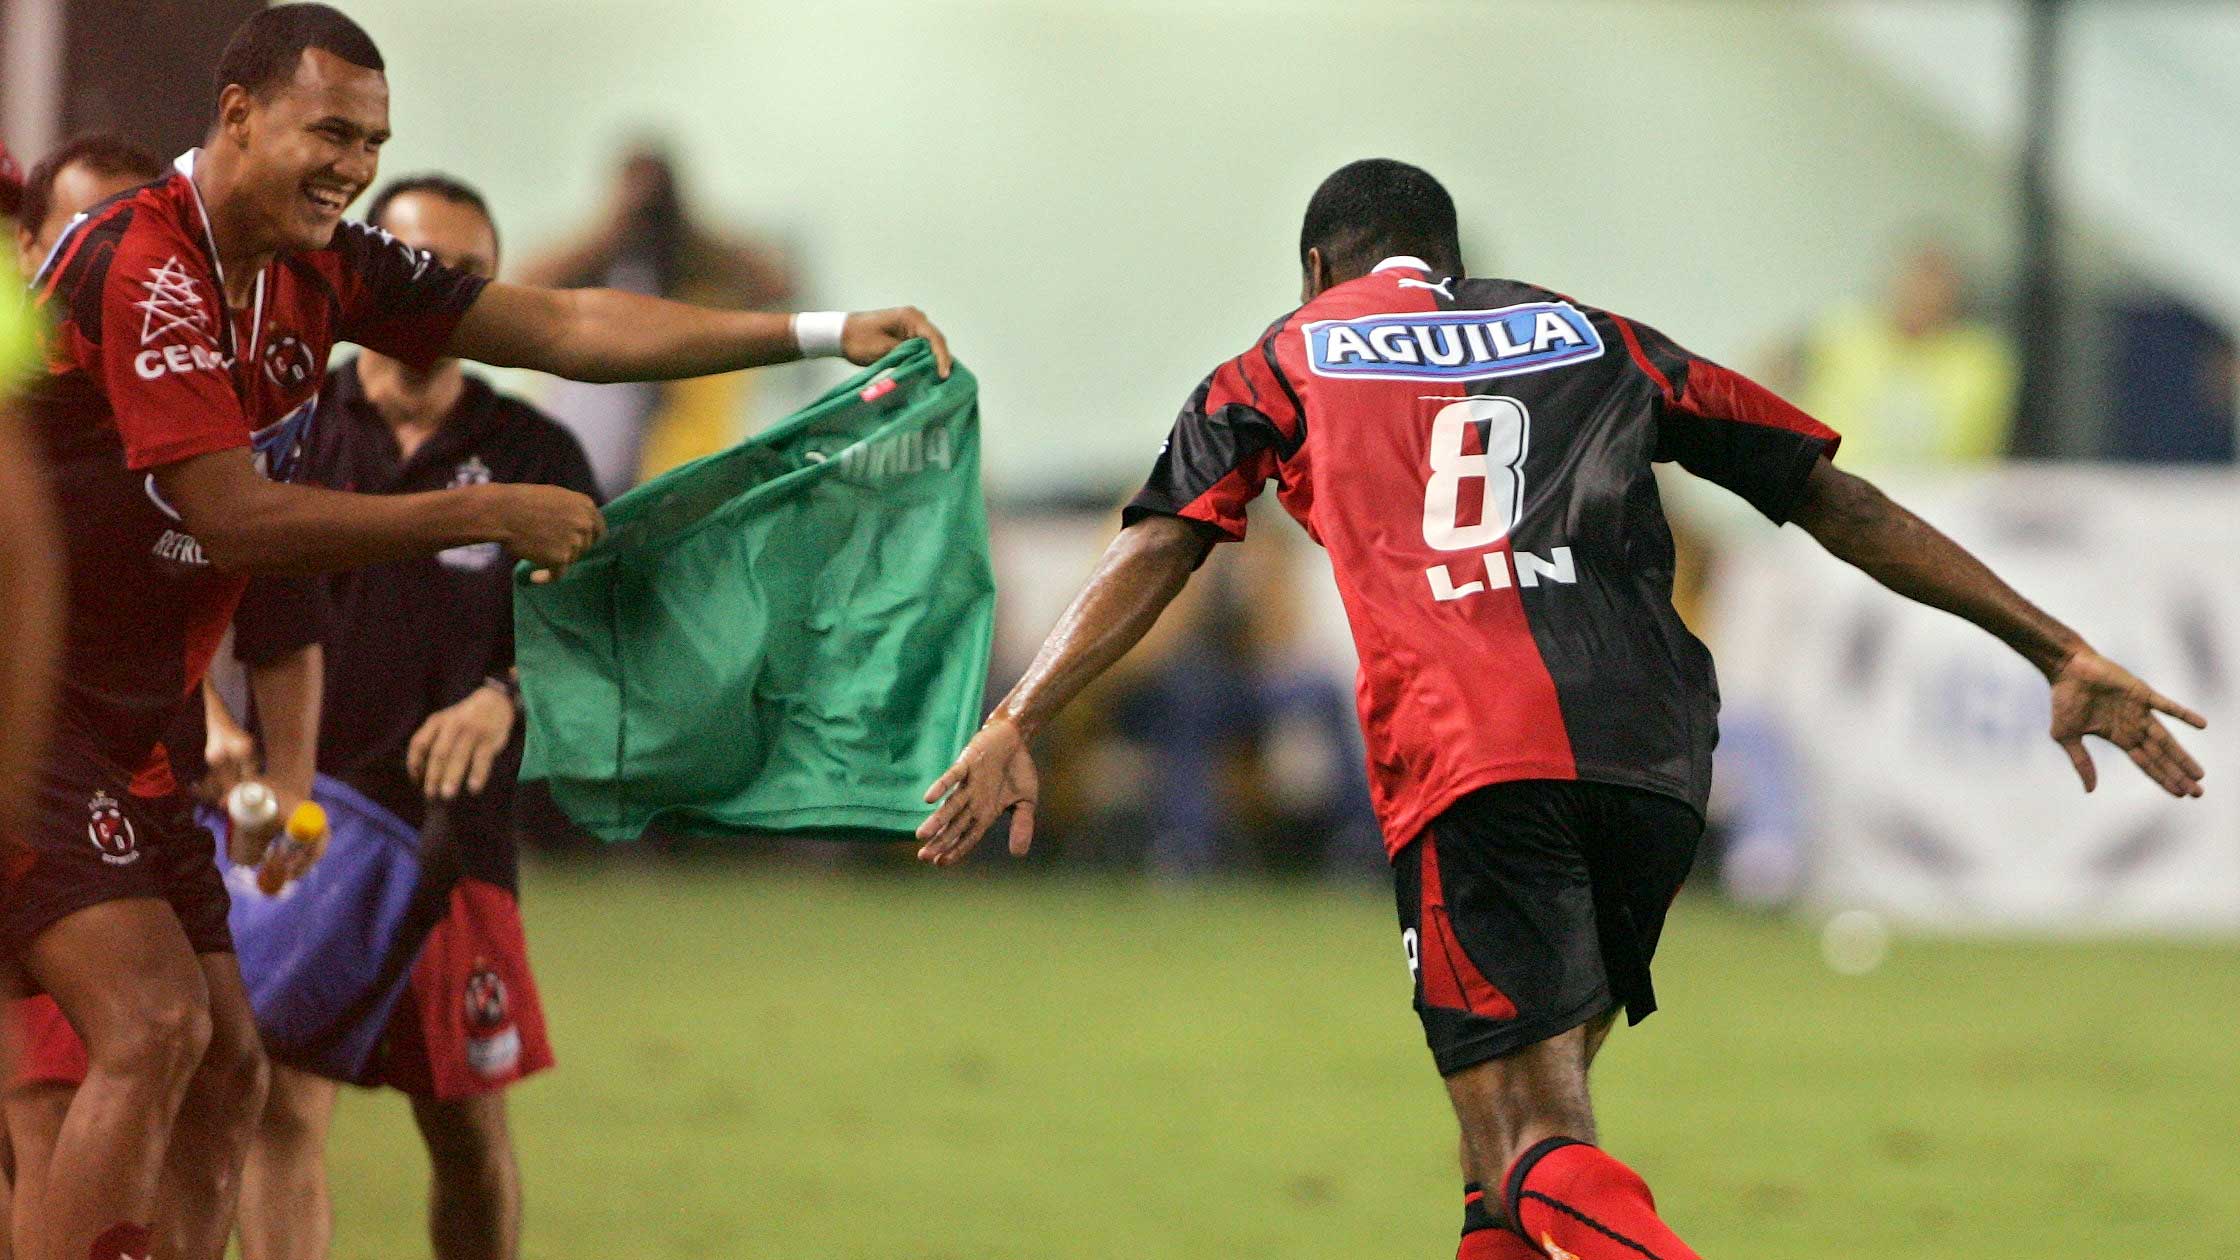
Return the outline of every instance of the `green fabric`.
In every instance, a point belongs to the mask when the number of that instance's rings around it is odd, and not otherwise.
[[[979,724],[995,595],[979,483],[977,382],[961,365],[943,382],[924,343],[915,340],[760,436],[656,478],[607,507],[608,536],[555,583],[530,584],[524,564],[514,576],[517,653],[528,732],[522,777],[547,779],[557,804],[577,823],[608,841],[631,840],[656,821],[669,830],[732,833],[832,829],[888,834],[910,831],[930,813],[921,796]]]

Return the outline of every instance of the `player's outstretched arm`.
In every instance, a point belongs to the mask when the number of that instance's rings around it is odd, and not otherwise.
[[[604,533],[604,519],[587,495],[552,486],[496,483],[412,494],[363,495],[269,481],[257,472],[246,446],[195,456],[155,469],[157,487],[218,568],[290,574],[334,571],[423,555],[455,546],[494,541],[547,570],[563,569]]]
[[[941,805],[918,829],[919,859],[940,866],[961,861],[1001,816],[1012,812],[1010,850],[1016,857],[1029,851],[1039,784],[1027,743],[1059,710],[1142,639],[1203,559],[1210,545],[1202,526],[1173,516],[1151,515],[1123,529],[1038,652],[1032,664],[952,766],[930,788],[925,799]]]
[[[1829,551],[1902,596],[1958,615],[2001,639],[2036,666],[2052,684],[2052,738],[2067,751],[2087,791],[2096,787],[2096,773],[2083,739],[2096,734],[2124,750],[2142,771],[2174,796],[2201,796],[2204,768],[2168,733],[2156,713],[2171,715],[2199,729],[2207,724],[2200,714],[2169,699],[2094,650],[2078,634],[2023,598],[1974,556],[1863,479],[1837,470],[1824,457],[1815,466],[1793,519]]]
[[[553,289],[494,282],[482,291],[452,334],[446,353],[498,366],[531,368],[582,381],[605,382],[680,379],[788,362],[804,357],[791,316],[767,312],[718,310],[613,289]],[[941,377],[948,376],[952,362],[942,332],[915,307],[847,314],[837,348],[851,363],[869,365],[906,340],[922,337],[930,341]]]

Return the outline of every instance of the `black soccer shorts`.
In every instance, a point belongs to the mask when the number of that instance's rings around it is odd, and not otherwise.
[[[194,820],[192,799],[179,791],[160,798],[135,797],[129,790],[129,777],[90,758],[53,749],[43,760],[21,840],[29,852],[26,867],[8,890],[0,915],[0,956],[18,957],[38,935],[70,914],[106,902],[146,896],[168,901],[196,954],[232,952],[234,947],[228,924],[229,896],[216,861],[216,838]]]
[[[1656,1008],[1650,965],[1668,909],[1694,861],[1704,822],[1688,803],[1649,791],[1590,782],[1535,780],[1495,784],[1469,793],[1444,812],[1394,860],[1398,910],[1415,988],[1414,1004],[1442,1076],[1511,1054],[1623,1007],[1636,1024]]]

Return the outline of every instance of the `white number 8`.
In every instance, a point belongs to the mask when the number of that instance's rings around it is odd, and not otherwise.
[[[1434,419],[1427,453],[1432,472],[1425,488],[1423,535],[1428,546],[1444,551],[1489,547],[1507,536],[1522,511],[1524,491],[1522,471],[1529,443],[1529,416],[1521,401],[1507,397],[1470,397],[1441,408]],[[1483,480],[1481,520],[1465,526],[1456,521],[1461,486],[1465,479]],[[1473,425],[1484,425],[1483,453],[1464,453],[1465,436]]]

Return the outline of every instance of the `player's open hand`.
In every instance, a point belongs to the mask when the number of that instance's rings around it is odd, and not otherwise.
[[[491,487],[503,494],[500,510],[501,528],[499,538],[515,555],[538,566],[531,576],[537,583],[553,580],[605,534],[605,521],[597,505],[586,495],[560,487],[529,484],[510,484]]]
[[[950,374],[952,362],[945,338],[939,328],[915,307],[900,307],[883,310],[851,313],[846,318],[842,332],[842,352],[849,361],[859,366],[869,366],[904,342],[916,338],[926,338],[935,357],[939,376],[945,380]]]
[[[510,740],[515,718],[515,705],[497,687],[486,684],[458,703],[431,714],[413,735],[407,748],[407,770],[430,800],[455,800],[463,789],[470,794],[480,794],[488,782],[494,762]]]
[[[2088,648],[2079,648],[2052,677],[2052,738],[2066,750],[2088,793],[2096,787],[2096,771],[2082,737],[2094,734],[2122,748],[2141,771],[2175,797],[2200,797],[2205,769],[2171,735],[2156,714],[2168,714],[2198,729],[2207,726],[2204,716],[2160,694],[2125,669]]]
[[[1025,856],[1031,844],[1039,787],[1038,776],[1022,733],[1010,720],[1000,717],[989,720],[950,768],[931,786],[924,799],[929,803],[939,802],[939,807],[915,832],[922,844],[918,859],[939,866],[953,865],[968,855],[1001,816],[1011,813],[1009,850],[1015,856]]]

